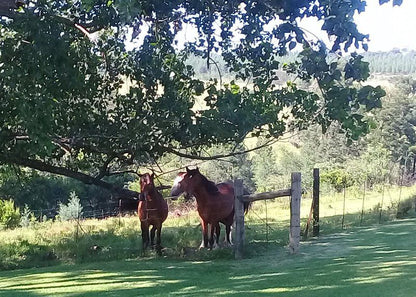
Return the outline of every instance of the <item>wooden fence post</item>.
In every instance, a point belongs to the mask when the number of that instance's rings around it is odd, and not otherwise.
[[[291,179],[291,189],[290,212],[290,220],[289,243],[289,249],[290,253],[299,253],[300,233],[300,212],[301,192],[302,194],[301,185],[301,173],[297,172],[292,174]]]
[[[234,245],[235,251],[235,259],[241,259],[243,256],[243,250],[245,237],[244,214],[244,203],[240,200],[243,193],[243,183],[241,179],[235,179],[234,182],[235,206],[235,241]]]
[[[319,168],[314,168],[313,171],[313,236],[319,236],[319,205],[320,185],[320,175]]]

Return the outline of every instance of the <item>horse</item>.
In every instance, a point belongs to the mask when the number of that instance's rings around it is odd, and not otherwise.
[[[149,227],[152,226],[150,233],[150,243],[153,248],[156,247],[157,252],[160,253],[161,249],[161,234],[162,224],[166,219],[168,215],[168,206],[162,195],[156,190],[154,183],[154,174],[144,173],[146,174],[140,175],[140,189],[141,191],[138,206],[138,214],[141,224],[143,253],[149,245]],[[154,242],[155,234],[157,235],[156,246]]]
[[[187,195],[192,195],[196,198],[197,206],[197,210],[199,214],[202,228],[202,242],[200,248],[214,248],[219,244],[220,228],[220,222],[224,224],[226,228],[226,234],[225,239],[228,244],[232,246],[231,237],[231,229],[234,219],[234,189],[232,183],[221,183],[216,185],[214,182],[208,180],[205,176],[201,174],[198,168],[191,170],[186,166],[186,172],[179,172],[175,180],[171,190],[171,196],[176,197],[183,193],[187,193]],[[247,211],[250,203],[245,203],[243,208]],[[214,232],[216,236],[216,240],[214,240]],[[208,235],[208,230],[210,234]]]

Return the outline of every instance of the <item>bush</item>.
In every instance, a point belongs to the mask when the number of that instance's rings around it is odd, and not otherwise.
[[[321,174],[321,178],[322,182],[325,182],[331,185],[338,192],[340,192],[345,188],[352,186],[354,182],[350,174],[344,170],[342,169],[334,169],[332,170]]]
[[[81,205],[80,200],[76,194],[75,192],[71,192],[69,201],[67,205],[62,204],[61,202],[59,205],[58,216],[59,220],[64,221],[73,220],[81,217],[82,215],[82,211],[83,207]]]
[[[36,220],[36,219],[33,213],[30,209],[28,205],[25,205],[24,209],[21,215],[20,222],[20,226],[23,227],[28,227],[33,224]]]
[[[400,202],[398,205],[398,207],[396,217],[399,218],[403,218],[407,216],[409,211],[412,209],[414,201],[415,198],[413,197],[410,198]]]
[[[0,228],[14,228],[18,226],[19,226],[20,220],[20,213],[19,208],[15,208],[14,201],[10,200],[0,200]]]

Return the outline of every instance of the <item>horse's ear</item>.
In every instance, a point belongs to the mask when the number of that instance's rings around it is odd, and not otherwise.
[[[191,170],[187,167],[189,166],[186,166],[186,172],[189,173],[190,171]]]
[[[200,173],[198,166],[197,168],[196,166],[196,172]]]
[[[153,171],[152,174],[150,176],[153,181],[154,179],[155,173]]]

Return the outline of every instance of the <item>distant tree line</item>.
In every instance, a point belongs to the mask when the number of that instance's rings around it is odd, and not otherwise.
[[[370,63],[370,70],[372,73],[385,74],[412,74],[416,73],[416,51],[412,50],[397,50],[399,49],[386,52],[369,52],[363,53],[364,60]]]
[[[389,75],[394,74],[394,75],[403,74],[416,74],[416,51],[403,49],[403,50],[396,49],[386,52],[365,52],[361,54],[364,58],[363,60],[370,63],[370,72],[373,74],[385,74]],[[214,76],[218,78],[221,76],[226,80],[230,77],[230,72],[221,56],[213,54],[209,63],[207,60],[197,56],[190,56],[188,59],[189,63],[194,66],[195,71],[202,79]],[[276,57],[280,64],[281,69],[285,63],[292,62],[298,59],[298,53],[292,52],[282,57]]]

